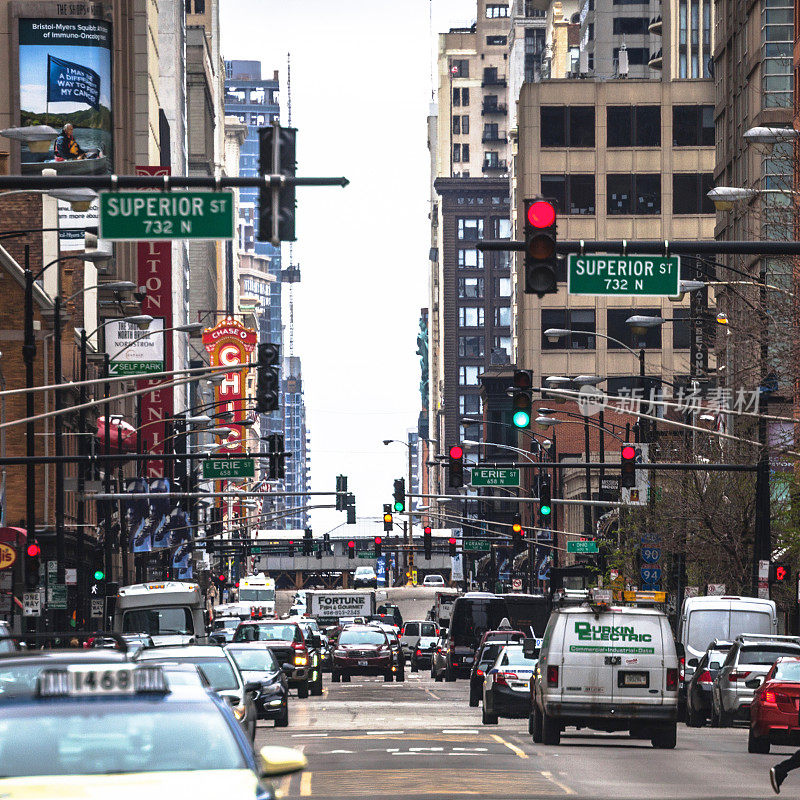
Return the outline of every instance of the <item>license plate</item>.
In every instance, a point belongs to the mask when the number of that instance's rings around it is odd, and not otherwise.
[[[359,666],[368,666],[368,661],[364,660],[360,660],[358,663]]]
[[[646,687],[648,683],[648,677],[646,673],[625,673],[623,678],[624,686],[639,687]]]
[[[93,695],[117,695],[134,694],[135,690],[132,669],[126,666],[115,666],[98,669],[73,665],[69,667],[70,685],[70,694],[86,696]]]
[[[464,663],[472,663],[473,661],[473,657],[465,657],[464,661],[466,662]]]

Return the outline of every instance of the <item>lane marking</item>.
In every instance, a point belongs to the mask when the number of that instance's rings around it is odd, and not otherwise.
[[[424,687],[424,691],[432,698],[436,700],[441,700],[442,698],[426,687]]]
[[[366,735],[370,736],[393,735],[400,735],[404,733],[404,730],[384,730],[380,731],[367,731]]]
[[[472,734],[477,735],[480,731],[476,729],[443,729],[441,733],[448,734]]]
[[[574,795],[576,793],[572,789],[553,777],[549,771],[541,771],[540,774],[555,785],[562,789],[566,794],[570,795]]]
[[[530,757],[525,753],[517,746],[507,741],[500,736],[496,734],[491,734],[491,738],[498,742],[506,747],[516,754],[520,759],[527,759]]]
[[[323,738],[328,736],[328,733],[300,733],[296,734],[292,734],[292,738]]]
[[[311,789],[313,772],[303,772],[300,781],[300,797],[309,797],[312,793]]]

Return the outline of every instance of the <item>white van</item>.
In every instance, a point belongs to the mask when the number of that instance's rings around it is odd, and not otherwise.
[[[532,709],[529,728],[534,741],[552,745],[559,744],[561,732],[567,726],[605,731],[628,730],[635,738],[650,738],[655,748],[674,748],[676,743],[678,678],[679,664],[673,636],[666,615],[653,606],[616,606],[577,600],[554,608],[545,630],[532,686]]]

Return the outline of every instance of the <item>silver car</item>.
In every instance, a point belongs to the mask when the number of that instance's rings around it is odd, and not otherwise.
[[[410,658],[413,650],[420,644],[420,640],[424,638],[424,649],[428,649],[432,642],[434,643],[439,634],[439,629],[435,622],[429,621],[411,621],[404,623],[400,635],[400,641],[404,657]]]
[[[714,680],[712,692],[711,724],[716,727],[729,725],[735,719],[749,719],[749,710],[754,693],[776,659],[782,656],[791,656],[800,657],[800,637],[788,636],[744,634],[736,638]]]

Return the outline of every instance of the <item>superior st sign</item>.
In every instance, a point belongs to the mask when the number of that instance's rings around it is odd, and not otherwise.
[[[568,258],[568,293],[572,295],[600,295],[654,297],[671,297],[679,294],[680,274],[680,258],[676,256],[666,257],[645,255],[639,256],[588,255],[570,254]]]
[[[212,192],[206,191],[173,191],[166,192],[146,191],[102,192],[100,196],[99,236],[103,239],[116,240],[206,239],[211,240],[232,239],[234,235],[234,215],[233,194],[229,191]]]

